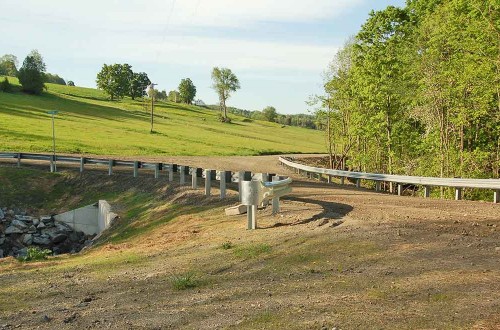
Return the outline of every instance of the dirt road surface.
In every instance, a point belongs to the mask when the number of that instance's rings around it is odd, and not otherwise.
[[[167,157],[161,161],[210,168],[282,173],[294,177],[293,193],[282,200],[282,212],[274,217],[267,208],[258,212],[258,230],[246,231],[246,216],[225,217],[222,212],[224,207],[237,204],[235,194],[226,203],[182,187],[177,202],[196,205],[217,204],[213,210],[184,214],[145,235],[119,244],[104,244],[71,262],[72,258],[25,266],[17,266],[8,261],[0,274],[0,329],[82,329],[89,328],[138,329],[461,329],[500,329],[500,205],[484,202],[443,200],[390,195],[348,185],[320,183],[297,176],[279,166],[276,156],[256,157]],[[180,281],[182,276],[196,278],[192,289],[176,290],[171,283]],[[92,258],[105,258],[106,262],[92,261]]]

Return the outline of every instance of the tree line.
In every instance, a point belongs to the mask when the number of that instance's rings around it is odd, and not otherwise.
[[[325,129],[332,168],[338,168],[374,172],[446,177],[499,178],[500,170],[500,2],[491,0],[408,0],[403,8],[390,6],[383,10],[372,12],[358,33],[339,50],[328,69],[323,96],[316,98],[320,107],[316,114],[321,126]]]
[[[50,83],[73,86],[75,82],[71,81],[66,82],[63,78],[56,74],[47,73],[45,64],[42,55],[36,50],[32,50],[24,60],[22,66],[18,70],[18,61],[17,57],[11,54],[6,54],[0,57],[0,76],[3,76],[17,77],[22,87],[22,91],[32,94],[40,94],[45,87],[45,83]],[[7,92],[12,90],[7,77],[5,77],[1,84],[0,89]]]

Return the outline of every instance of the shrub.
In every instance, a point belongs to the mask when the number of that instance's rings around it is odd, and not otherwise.
[[[227,242],[222,243],[222,249],[227,250],[232,248],[233,246],[232,242],[229,241]]]
[[[12,87],[7,78],[6,76],[3,81],[0,84],[0,91],[6,92],[10,92],[12,91]]]
[[[200,285],[200,281],[196,278],[194,273],[190,272],[186,273],[177,275],[172,275],[171,279],[170,279],[172,287],[177,290],[184,290],[192,288],[194,288]]]
[[[19,261],[23,261],[25,262],[29,261],[46,260],[48,256],[52,253],[52,251],[47,249],[43,249],[43,250],[38,247],[29,247],[27,251],[27,256],[18,258]]]

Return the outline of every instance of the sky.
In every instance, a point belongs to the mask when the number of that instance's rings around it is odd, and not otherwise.
[[[147,2],[136,0],[89,0],[81,1],[59,0],[0,0],[0,55],[11,54],[17,56],[20,63],[32,49],[37,49],[43,56],[49,72],[74,81],[77,86],[95,87],[95,79],[103,64],[130,63],[134,72],[146,72],[159,89],[168,91],[176,89],[181,79],[190,78],[197,88],[196,98],[208,104],[218,104],[218,96],[211,88],[211,71],[214,66],[230,68],[239,80],[242,87],[229,98],[227,105],[249,110],[261,110],[267,106],[274,106],[280,114],[308,113],[309,107],[306,103],[310,95],[322,94],[323,74],[337,51],[349,37],[355,35],[368,16],[370,11],[383,9],[389,5],[404,6],[404,0],[311,0],[307,1],[273,0],[151,0]]]

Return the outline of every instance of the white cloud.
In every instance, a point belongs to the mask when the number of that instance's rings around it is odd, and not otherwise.
[[[299,44],[252,41],[244,40],[196,37],[188,36],[167,37],[164,41],[159,38],[151,38],[127,40],[117,40],[115,35],[115,39],[111,48],[107,39],[93,39],[97,44],[91,46],[85,56],[102,58],[103,54],[107,57],[114,57],[123,61],[135,61],[199,66],[203,67],[224,66],[241,70],[250,70],[254,69],[270,71],[277,70],[308,71],[316,71],[324,69],[334,54],[336,49],[334,46],[324,46]],[[90,50],[101,49],[98,53]]]
[[[74,24],[78,23],[90,26],[132,26],[143,25],[179,26],[186,27],[195,26],[208,27],[242,27],[259,22],[310,22],[339,16],[346,10],[357,6],[367,0],[326,0],[304,1],[276,0],[247,0],[243,1],[227,0],[151,0],[146,2],[137,0],[120,1],[116,0],[93,0],[79,1],[57,0],[46,1],[34,0],[25,0],[21,1],[12,1],[2,4],[3,12],[16,17],[29,16],[30,20],[46,22]]]

